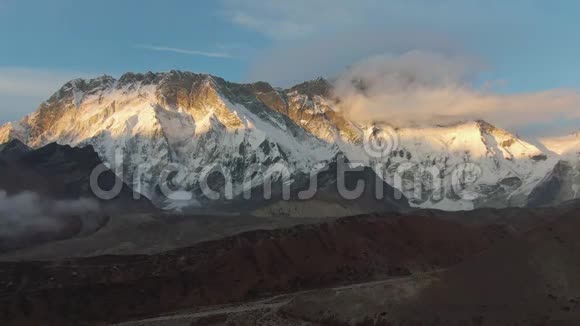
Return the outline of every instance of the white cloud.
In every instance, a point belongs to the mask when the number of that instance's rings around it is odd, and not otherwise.
[[[363,28],[346,32],[339,35],[312,38],[311,40],[288,42],[284,42],[255,56],[254,60],[250,66],[248,79],[251,81],[262,80],[268,81],[278,86],[288,86],[321,76],[333,76],[342,72],[349,66],[363,58],[367,58],[376,54],[391,53],[395,55],[414,50],[428,50],[440,53],[460,53],[464,52],[458,44],[446,36],[435,32],[426,32],[410,29],[403,31],[394,30],[378,31],[371,28]]]
[[[24,95],[29,96],[46,96],[57,90],[66,82],[75,78],[78,78],[87,75],[79,73],[29,68],[15,67],[0,67],[0,95],[5,95],[20,96]]]
[[[164,52],[169,52],[188,55],[202,56],[214,58],[233,58],[234,56],[229,53],[224,51],[218,52],[213,52],[193,50],[177,48],[164,46],[142,45],[136,45],[137,49],[138,48],[155,51]]]
[[[497,0],[488,1],[484,4],[477,0],[443,0],[437,1],[415,0],[299,0],[293,1],[275,0],[271,1],[251,0],[221,0],[223,15],[233,24],[263,35],[270,41],[270,45],[258,54],[254,63],[249,70],[248,80],[262,79],[285,85],[321,75],[336,74],[354,62],[373,55],[387,53],[398,54],[413,50],[460,54],[467,52],[480,52],[481,48],[502,50],[508,55],[513,55],[516,48],[529,50],[530,40],[526,37],[539,28],[535,17],[542,17],[542,7],[536,4],[521,6],[516,3]]]
[[[474,86],[470,82],[481,69],[481,65],[469,58],[445,55],[427,52],[413,51],[398,55],[389,55],[373,56],[357,63],[340,75],[336,82],[336,94],[341,100],[340,108],[355,120],[380,120],[398,123],[421,123],[452,122],[468,119],[484,119],[505,128],[519,129],[531,124],[547,124],[564,119],[575,120],[580,119],[580,94],[578,90],[560,89],[514,94],[497,94],[492,91]]]
[[[0,237],[13,236],[26,233],[32,230],[37,231],[50,231],[57,230],[63,227],[59,219],[65,216],[85,215],[90,214],[100,213],[100,208],[99,203],[91,199],[63,200],[55,200],[44,198],[38,194],[27,191],[11,195],[8,195],[6,191],[0,189]]]
[[[79,77],[88,77],[88,75],[83,73],[18,67],[0,67],[0,123],[19,119],[32,112],[37,108],[40,103],[48,98],[66,82]]]
[[[224,14],[233,23],[265,35],[274,40],[291,40],[310,37],[316,35],[332,33],[340,33],[350,29],[362,26],[374,26],[379,29],[386,26],[392,26],[401,32],[403,27],[413,25],[426,27],[432,25],[449,26],[459,22],[472,26],[483,24],[498,25],[512,24],[524,19],[520,16],[514,17],[514,13],[505,9],[505,1],[489,1],[484,5],[478,0],[440,0],[436,1],[412,0],[298,0],[291,1],[279,0],[264,1],[260,0],[221,0]],[[520,11],[541,10],[533,6],[528,5]]]
[[[282,40],[294,39],[309,36],[319,31],[323,26],[356,24],[366,11],[371,9],[370,5],[377,1],[369,0],[354,1],[306,0],[287,1],[281,0],[262,1],[258,0],[222,0],[225,14],[232,22],[243,27],[265,34],[273,39]],[[366,5],[367,9],[363,9]]]
[[[279,21],[272,19],[255,17],[243,12],[236,12],[231,14],[231,18],[233,22],[244,27],[264,32],[273,38],[279,39],[287,39],[296,38],[301,36],[310,34],[313,27],[306,23],[299,23],[286,20]]]
[[[498,64],[497,56],[503,53],[507,56],[527,55],[534,33],[541,30],[536,18],[544,15],[545,8],[538,4],[528,4],[519,0],[512,2],[490,0],[483,4],[477,0],[444,0],[438,1],[416,0],[298,0],[294,1],[222,0],[223,12],[232,23],[262,35],[270,40],[270,46],[259,53],[248,70],[248,81],[265,80],[279,86],[287,86],[320,76],[331,77],[340,76],[338,94],[342,97],[345,110],[355,118],[378,119],[406,122],[431,122],[435,119],[445,120],[484,119],[507,128],[532,131],[537,134],[562,126],[562,121],[580,121],[580,91],[575,89],[550,89],[542,91],[505,94],[494,92],[494,87],[503,88],[502,81],[482,81],[480,73],[485,66],[474,52],[491,49],[500,53],[491,58]],[[360,75],[367,80],[368,88],[364,94],[352,87],[351,80]],[[471,85],[475,79],[484,86]],[[499,76],[509,81],[510,76]]]

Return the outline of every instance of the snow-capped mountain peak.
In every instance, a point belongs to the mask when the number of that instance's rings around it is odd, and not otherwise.
[[[560,137],[553,137],[541,139],[542,143],[548,148],[554,152],[560,155],[565,156],[576,156],[580,155],[580,132],[575,132],[568,135]]]
[[[234,182],[234,193],[240,192],[250,167],[257,164],[267,168],[279,163],[284,163],[290,174],[307,175],[322,162],[329,162],[342,153],[351,161],[371,165],[381,163],[380,174],[388,183],[395,184],[403,166],[407,169],[398,188],[409,194],[410,185],[416,190],[419,183],[423,191],[420,198],[410,198],[416,206],[452,209],[467,209],[480,206],[525,205],[527,195],[558,160],[537,147],[484,121],[469,121],[446,126],[418,127],[399,127],[386,124],[363,124],[348,120],[336,107],[337,99],[332,97],[332,84],[321,78],[303,83],[285,90],[277,89],[267,83],[235,84],[211,75],[177,71],[160,73],[126,73],[117,80],[109,75],[87,80],[78,79],[67,83],[33,113],[21,121],[0,126],[0,143],[15,138],[34,148],[53,142],[77,146],[92,145],[106,163],[123,167],[118,172],[128,184],[133,184],[142,193],[155,200],[159,190],[159,177],[168,166],[177,165],[189,172],[179,176],[180,184],[175,187],[199,194],[199,179],[205,167],[219,165],[227,167]],[[480,171],[470,190],[480,195],[465,202],[452,191],[454,174],[468,163],[476,165]],[[433,198],[433,178],[425,175],[424,168],[436,168],[446,190],[443,198]],[[376,156],[367,145],[372,141],[389,147]],[[197,194],[187,204],[203,204]],[[257,174],[248,181],[258,184],[263,176]],[[379,139],[388,132],[392,139]],[[157,205],[166,205],[168,201],[157,201]]]

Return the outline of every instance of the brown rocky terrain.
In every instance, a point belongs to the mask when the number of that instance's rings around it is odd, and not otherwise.
[[[474,255],[447,269],[389,278],[383,281],[362,283],[276,296],[257,301],[200,309],[192,309],[152,319],[125,323],[124,326],[139,325],[145,326],[154,325],[170,326],[177,325],[327,325],[557,325],[580,325],[580,260],[578,254],[580,247],[577,234],[580,224],[580,213],[573,209],[562,217],[523,233],[515,233],[496,243],[479,255]]]
[[[477,320],[481,324],[491,325],[498,324],[559,324],[578,325],[580,321],[580,258],[579,254],[580,244],[577,233],[580,228],[580,210],[573,210],[565,216],[549,224],[536,228],[522,236],[506,240],[475,259],[467,261],[444,273],[411,304],[404,309],[403,318],[410,319],[410,314],[416,314],[419,310],[424,319],[434,319],[438,316],[442,320],[446,319],[455,323],[470,319],[474,325]]]
[[[349,284],[434,271],[457,264],[481,252],[496,242],[514,236],[503,227],[474,225],[468,226],[455,222],[426,216],[405,216],[394,214],[390,216],[363,216],[340,219],[319,224],[303,225],[277,230],[252,231],[218,240],[200,243],[192,247],[151,255],[105,256],[42,262],[6,262],[0,264],[0,317],[3,325],[71,325],[105,323],[154,316],[183,309],[250,300],[278,293],[287,293],[342,284]]]

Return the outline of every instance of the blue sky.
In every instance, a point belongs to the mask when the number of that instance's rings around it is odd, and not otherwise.
[[[499,94],[514,94],[540,92],[557,89],[580,89],[580,43],[577,35],[580,30],[580,1],[547,1],[408,0],[392,1],[366,0],[355,1],[333,0],[260,1],[256,0],[179,1],[121,0],[84,1],[64,0],[0,0],[0,122],[18,119],[31,112],[66,80],[76,77],[88,77],[106,74],[117,76],[127,71],[162,71],[177,69],[211,73],[232,81],[250,81],[263,79],[282,86],[321,75],[332,76],[353,64],[370,56],[386,54],[397,55],[413,50],[421,50],[472,57],[484,67],[474,78],[475,83],[494,85],[493,91]],[[560,113],[545,125],[552,129],[574,129],[576,116]],[[544,128],[542,123],[537,121],[519,129],[531,131]]]

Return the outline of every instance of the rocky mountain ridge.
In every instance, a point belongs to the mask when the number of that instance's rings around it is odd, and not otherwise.
[[[98,166],[103,166],[97,154],[90,146],[78,148],[52,143],[37,149],[31,149],[16,139],[0,146],[0,248],[0,252],[33,246],[51,241],[68,239],[95,233],[108,223],[112,215],[145,212],[156,212],[155,207],[143,196],[136,200],[134,191],[120,180],[114,173],[107,169],[101,169],[101,173],[94,180],[92,174]],[[113,198],[104,199],[97,196],[92,188],[96,185],[106,191],[113,189],[118,185],[118,191]]]
[[[342,154],[347,160],[369,166],[385,181],[408,197],[413,206],[450,210],[527,205],[529,196],[545,179],[561,159],[558,154],[546,151],[484,121],[470,121],[444,126],[422,127],[401,127],[383,123],[365,124],[348,119],[339,108],[340,99],[332,94],[332,85],[323,79],[306,82],[288,89],[278,89],[264,82],[245,84],[232,83],[215,76],[177,71],[163,73],[125,74],[118,79],[108,76],[87,80],[77,79],[66,84],[34,112],[19,122],[10,123],[0,127],[0,143],[16,138],[34,149],[52,142],[80,147],[91,145],[103,160],[128,184],[163,208],[204,207],[221,202],[230,193],[230,197],[239,197],[245,189],[263,186],[270,179],[276,182],[288,176],[284,182],[292,183],[333,162]],[[220,200],[208,200],[203,181],[216,172],[225,175],[209,183],[209,187],[219,194]],[[227,188],[225,180],[231,180],[231,189]]]

